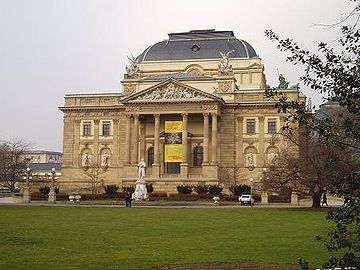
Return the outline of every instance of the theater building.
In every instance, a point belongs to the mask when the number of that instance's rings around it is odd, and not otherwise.
[[[168,39],[151,45],[136,57],[131,57],[121,84],[122,90],[117,93],[77,94],[65,94],[65,105],[59,108],[64,114],[63,161],[60,184],[62,190],[87,189],[88,180],[83,173],[92,168],[97,168],[100,182],[105,185],[112,184],[127,186],[134,184],[137,178],[137,166],[140,160],[144,159],[146,163],[146,181],[153,183],[155,191],[175,192],[178,184],[215,184],[248,183],[250,177],[259,182],[261,172],[277,154],[281,148],[287,147],[287,142],[277,134],[284,122],[285,116],[277,112],[275,101],[265,96],[266,81],[263,64],[253,47],[245,41],[235,37],[232,31],[198,30],[189,32],[168,34]],[[295,87],[286,87],[281,90],[289,99],[305,101],[305,96]]]

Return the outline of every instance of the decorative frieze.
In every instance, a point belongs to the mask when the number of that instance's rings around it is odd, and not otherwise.
[[[141,95],[136,98],[137,101],[148,101],[169,100],[209,100],[211,99],[207,96],[201,93],[195,91],[189,88],[179,85],[173,83],[169,83],[169,84],[164,85],[154,89],[154,90],[145,93]]]
[[[126,95],[130,95],[134,93],[135,93],[136,88],[136,84],[124,83],[123,86],[124,94]]]
[[[227,93],[231,92],[231,85],[232,85],[231,81],[219,81],[218,84],[218,89],[220,93]]]

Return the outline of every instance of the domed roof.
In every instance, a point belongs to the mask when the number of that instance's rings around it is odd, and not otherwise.
[[[216,31],[212,29],[210,30],[194,30],[183,33],[173,33],[169,34],[169,39],[154,44],[149,47],[141,54],[138,57],[139,62],[153,61],[172,60],[213,59],[220,59],[221,57],[219,52],[226,53],[232,51],[229,55],[229,58],[253,58],[258,56],[254,49],[250,44],[243,40],[237,39],[232,31]]]

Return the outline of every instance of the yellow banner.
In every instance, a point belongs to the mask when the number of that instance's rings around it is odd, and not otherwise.
[[[182,162],[182,158],[183,148],[182,144],[166,144],[165,147],[165,162]]]
[[[165,133],[173,133],[182,132],[183,127],[182,125],[182,121],[165,121]]]

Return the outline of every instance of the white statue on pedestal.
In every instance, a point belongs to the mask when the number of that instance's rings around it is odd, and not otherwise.
[[[145,172],[146,164],[143,158],[141,160],[138,165],[138,178],[135,184],[136,184],[135,192],[132,194],[132,198],[136,200],[143,199],[147,199],[148,194],[147,192],[146,183],[144,179],[145,177]]]

